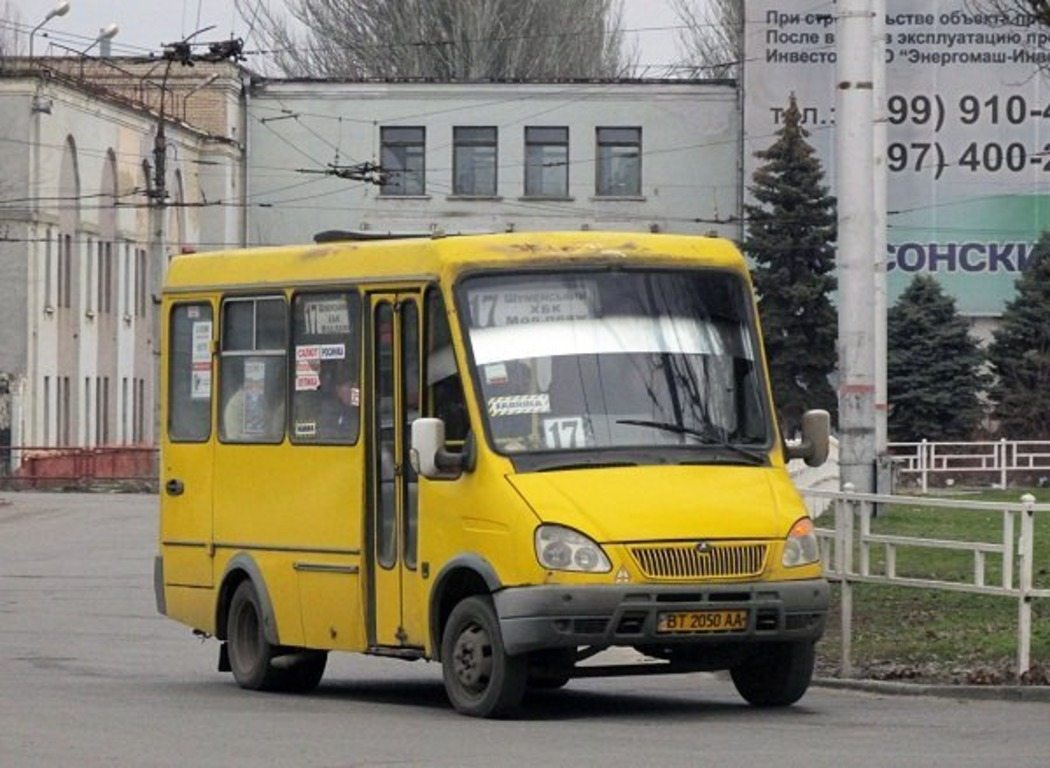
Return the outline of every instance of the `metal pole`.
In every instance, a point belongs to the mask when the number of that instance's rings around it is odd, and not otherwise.
[[[875,432],[875,325],[874,214],[873,66],[872,61],[873,18],[871,0],[840,0],[837,33],[837,98],[836,163],[838,214],[838,269],[840,478],[842,483],[851,482],[861,492],[874,492],[876,447]]]
[[[887,307],[887,191],[888,173],[886,161],[887,131],[886,94],[886,0],[872,0],[874,42],[872,49],[874,120],[873,126],[874,200],[874,229],[873,234],[874,274],[875,404],[875,450],[878,457],[886,456],[888,439],[888,408],[887,359],[888,347],[886,319]],[[891,493],[890,487],[876,489],[881,493]]]
[[[167,80],[173,63],[169,58],[162,78],[157,129],[154,145],[154,173],[153,204],[150,209],[152,221],[150,284],[152,294],[159,298],[166,268],[165,240],[166,170],[165,99]],[[160,307],[155,304],[150,308],[153,363],[153,440],[159,440],[161,419],[160,404],[160,350],[161,346],[160,331]]]
[[[836,533],[836,567],[840,580],[840,672],[843,677],[848,678],[853,676],[852,652],[852,607],[853,601],[852,584],[849,578],[852,572],[854,501],[847,498],[839,498],[836,502],[835,511]],[[851,483],[845,483],[842,489],[845,494],[851,494],[856,490]]]
[[[1021,533],[1019,545],[1019,566],[1018,663],[1017,674],[1019,679],[1029,670],[1032,623],[1032,598],[1030,594],[1032,587],[1034,518],[1035,497],[1031,494],[1024,494],[1021,499],[1024,509],[1021,514]]]

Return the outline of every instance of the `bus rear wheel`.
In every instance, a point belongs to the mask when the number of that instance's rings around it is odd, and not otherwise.
[[[236,588],[230,603],[227,624],[227,638],[230,667],[236,682],[243,688],[254,690],[275,690],[281,687],[283,671],[275,668],[272,664],[276,648],[266,640],[260,603],[255,589],[251,581],[245,580]]]
[[[491,599],[487,596],[472,596],[458,603],[450,614],[443,633],[441,655],[446,692],[454,708],[462,714],[478,717],[499,717],[512,712],[521,702],[527,683],[527,658],[523,656],[509,656],[503,645],[498,620]]]
[[[756,654],[747,661],[731,669],[731,676],[738,693],[751,705],[761,707],[783,707],[795,703],[804,695],[811,681],[815,662],[815,643],[807,641],[770,644],[756,647]]]

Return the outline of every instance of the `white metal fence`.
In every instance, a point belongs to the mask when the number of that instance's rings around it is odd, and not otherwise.
[[[997,441],[975,442],[932,442],[928,441],[891,443],[887,447],[892,456],[896,471],[901,477],[910,476],[916,478],[923,493],[927,492],[931,478],[936,475],[984,474],[995,478],[1000,488],[1006,488],[1011,476],[1020,473],[1050,475],[1050,441],[1015,441],[1002,439]]]
[[[834,528],[817,528],[827,577],[841,585],[841,663],[843,676],[851,677],[853,586],[859,583],[895,585],[999,596],[1017,601],[1018,615],[1017,650],[1017,673],[1019,677],[1031,667],[1032,603],[1037,598],[1050,598],[1050,589],[1036,589],[1033,585],[1033,545],[1035,514],[1050,515],[1050,504],[1036,504],[1033,496],[1026,494],[1017,502],[983,502],[935,498],[855,493],[847,487],[845,491],[801,490],[809,503],[831,503],[834,513]],[[986,542],[937,539],[871,533],[873,505],[886,508],[903,505],[954,509],[961,513],[998,511],[1002,516],[1001,538]],[[902,576],[897,573],[897,553],[904,548],[953,550],[973,553],[973,568],[970,579],[954,581]],[[987,583],[987,568],[989,557],[1000,559],[1001,574],[997,583]],[[880,568],[872,567],[872,549],[882,547],[884,555]]]

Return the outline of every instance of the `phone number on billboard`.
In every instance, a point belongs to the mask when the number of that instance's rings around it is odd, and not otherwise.
[[[963,125],[971,126],[976,124],[1021,126],[1031,121],[1039,121],[1050,118],[1050,104],[1034,103],[1022,95],[1002,95],[980,96],[972,94],[965,94],[952,104],[953,110],[949,110],[942,96],[916,95],[912,96],[894,95],[887,100],[888,121],[894,125],[909,125],[931,126],[935,132],[940,132],[948,120],[954,120]]]
[[[952,155],[938,142],[895,142],[887,145],[887,166],[891,172],[932,172],[935,179],[940,179],[946,169],[954,166],[973,172],[1008,172],[1017,173],[1034,168],[1043,172],[1050,172],[1050,143],[1044,144],[1041,149],[1032,149],[1020,142],[1005,143],[993,142],[984,143],[972,142],[957,154]]]

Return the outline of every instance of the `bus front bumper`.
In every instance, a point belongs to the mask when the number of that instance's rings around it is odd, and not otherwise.
[[[500,590],[493,595],[506,652],[511,655],[546,649],[582,646],[603,647],[660,644],[713,644],[816,640],[824,633],[829,601],[829,585],[824,579],[696,586],[614,585],[513,587]],[[731,629],[713,629],[703,615],[693,619],[693,615],[711,612],[738,617],[739,625]],[[677,614],[680,631],[668,631],[666,614]],[[705,626],[694,632],[680,624],[691,619]]]

